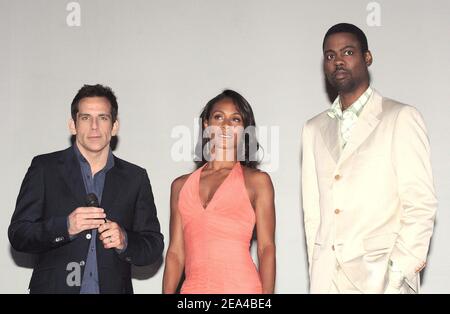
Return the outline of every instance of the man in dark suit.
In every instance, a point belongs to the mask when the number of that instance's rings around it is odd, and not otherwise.
[[[147,265],[153,263],[161,256],[164,245],[150,183],[146,170],[118,158],[112,154],[110,146],[111,138],[117,134],[119,125],[117,120],[118,106],[115,95],[110,88],[99,85],[86,85],[79,90],[71,105],[72,118],[68,125],[75,138],[73,146],[65,150],[35,157],[23,181],[8,232],[10,242],[13,248],[23,252],[34,253],[38,256],[29,287],[31,293],[133,293],[131,278],[131,265]],[[91,197],[90,202],[86,198],[89,193]]]

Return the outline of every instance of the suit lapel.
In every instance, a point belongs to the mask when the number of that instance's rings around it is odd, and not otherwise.
[[[330,154],[336,163],[339,161],[340,152],[341,152],[340,146],[339,133],[339,126],[338,119],[333,119],[327,116],[325,117],[327,120],[321,128],[321,134],[327,148]]]
[[[120,192],[122,187],[120,182],[124,182],[124,178],[122,174],[122,167],[120,161],[114,155],[114,166],[106,173],[105,182],[101,203],[101,207],[104,208],[108,219],[112,213],[108,212],[112,207],[112,205]]]
[[[86,192],[84,187],[84,183],[81,174],[81,169],[78,161],[72,147],[66,149],[61,157],[59,165],[59,170],[61,174],[63,179],[80,205],[84,205]]]
[[[358,119],[352,131],[351,136],[349,140],[343,150],[339,160],[338,165],[342,164],[345,160],[349,158],[356,150],[367,138],[373,131],[379,123],[380,121],[379,117],[378,117],[382,110],[382,98],[375,90],[372,96],[369,100]]]

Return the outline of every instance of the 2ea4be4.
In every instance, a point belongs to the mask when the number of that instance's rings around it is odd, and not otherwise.
[[[243,298],[245,299],[240,298],[236,299],[232,298],[225,298],[221,300],[222,302],[221,308],[226,309],[261,309],[266,308],[270,309],[272,307],[271,300],[272,299]]]

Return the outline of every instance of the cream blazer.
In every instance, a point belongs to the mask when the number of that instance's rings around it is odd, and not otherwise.
[[[419,272],[424,267],[432,234],[437,205],[431,169],[429,141],[422,117],[415,108],[383,97],[375,90],[353,128],[351,137],[344,149],[340,148],[338,119],[330,118],[325,111],[306,122],[302,134],[302,193],[303,213],[308,255],[311,293],[328,293],[337,260],[351,282],[363,293],[382,293],[386,291],[391,269],[401,270],[405,278],[399,292],[419,293]]]

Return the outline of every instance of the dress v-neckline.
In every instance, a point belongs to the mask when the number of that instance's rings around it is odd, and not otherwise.
[[[206,211],[214,200],[215,200],[216,196],[221,188],[222,188],[229,179],[236,168],[238,164],[240,164],[239,160],[233,166],[229,173],[225,178],[220,184],[209,201],[208,203],[207,201],[206,206],[205,206],[201,198],[200,191],[200,187],[201,175],[204,168],[206,167],[207,163],[200,168],[199,171],[197,183],[197,194],[198,200],[203,211]]]

